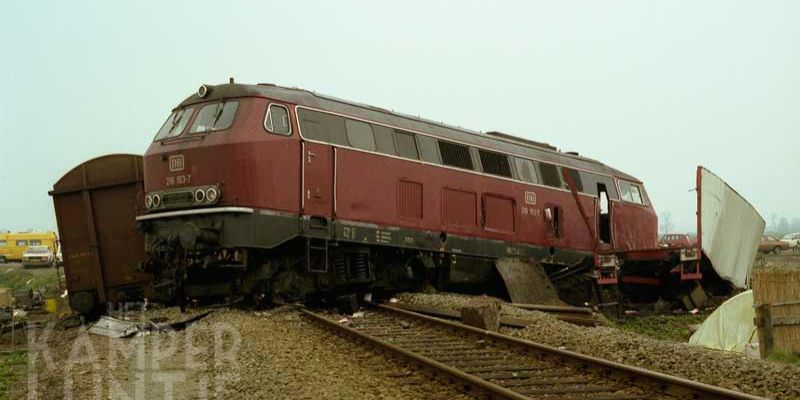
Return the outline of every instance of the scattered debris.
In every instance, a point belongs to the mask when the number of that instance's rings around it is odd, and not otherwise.
[[[141,331],[135,322],[121,320],[108,316],[104,316],[99,320],[89,329],[89,333],[101,336],[105,336],[113,338],[123,338],[133,336]]]
[[[481,298],[476,298],[472,300],[466,305],[460,309],[461,318],[464,324],[486,330],[493,331],[498,331],[500,326],[501,301],[497,299],[486,297]]]
[[[117,338],[129,337],[136,334],[163,331],[177,331],[185,329],[188,325],[210,314],[213,310],[208,310],[182,318],[170,321],[162,318],[153,318],[157,320],[164,320],[165,322],[156,323],[151,319],[142,316],[140,321],[136,321],[120,319],[109,316],[104,316],[93,325],[88,331],[92,334]]]

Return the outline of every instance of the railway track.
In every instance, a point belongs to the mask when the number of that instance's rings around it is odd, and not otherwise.
[[[762,398],[659,373],[574,353],[428,316],[387,306],[371,304],[363,317],[354,319],[349,325],[341,324],[327,316],[305,309],[301,310],[309,319],[340,335],[353,339],[427,369],[451,382],[459,383],[463,389],[480,397],[495,399],[582,399],[605,400],[662,399],[722,399],[753,400]]]

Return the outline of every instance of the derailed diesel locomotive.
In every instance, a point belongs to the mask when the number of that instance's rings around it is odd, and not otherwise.
[[[525,259],[546,270],[554,281],[564,282],[581,276],[600,288],[624,284],[679,287],[700,279],[701,257],[697,249],[664,249],[657,246],[657,216],[641,181],[603,163],[541,143],[496,132],[481,133],[297,89],[268,84],[248,85],[232,83],[202,87],[173,110],[144,155],[145,213],[135,219],[145,236],[147,259],[141,267],[155,276],[155,287],[165,298],[240,297],[299,299],[307,296],[402,289],[426,282],[442,287],[452,284],[482,282],[496,276],[494,261],[503,258]]]

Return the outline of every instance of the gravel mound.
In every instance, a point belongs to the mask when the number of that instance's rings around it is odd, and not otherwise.
[[[399,304],[415,305],[458,310],[466,305],[474,296],[452,293],[438,293],[434,294],[416,293],[400,293],[395,297]],[[501,314],[536,323],[546,324],[557,323],[562,323],[555,314],[515,307],[501,300]],[[607,324],[605,318],[599,314],[595,314],[594,317],[599,324]],[[490,298],[490,296],[482,296]]]
[[[524,329],[501,328],[502,333],[570,351],[656,371],[751,394],[778,399],[800,399],[800,366],[749,359],[739,354],[706,349],[675,342],[650,339],[609,327],[585,327],[569,324],[545,313],[518,309],[504,304],[503,312],[524,314],[533,324]],[[400,303],[459,309],[471,296],[451,294],[415,294],[405,293],[397,296]]]

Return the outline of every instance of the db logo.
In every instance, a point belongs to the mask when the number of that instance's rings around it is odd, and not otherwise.
[[[169,168],[170,172],[176,172],[183,171],[185,166],[184,161],[184,156],[182,155],[175,155],[169,157]]]
[[[536,203],[536,193],[527,191],[525,193],[525,203],[529,205],[535,205]]]

